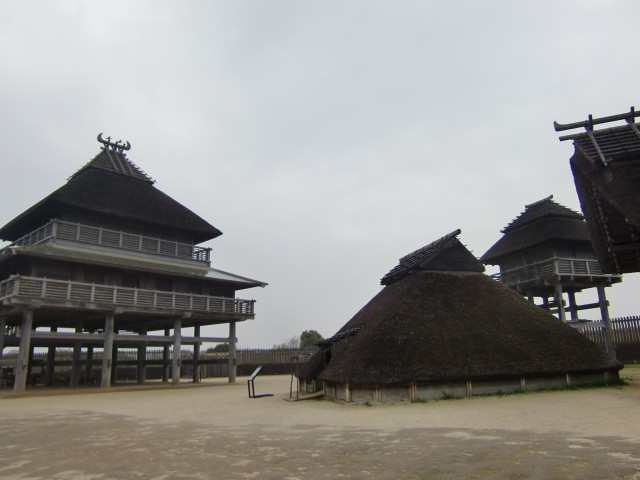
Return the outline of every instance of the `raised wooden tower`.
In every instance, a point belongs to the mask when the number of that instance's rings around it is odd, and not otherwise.
[[[640,129],[636,119],[640,114],[632,107],[629,112],[595,119],[590,114],[586,121],[567,124],[554,123],[555,131],[563,131],[584,128],[583,132],[561,136],[560,141],[573,140],[575,150],[570,163],[582,209],[586,218],[597,258],[604,272],[620,274],[640,271]],[[605,125],[597,130],[595,125]]]
[[[152,180],[125,156],[131,145],[99,138],[104,146],[97,156],[69,178],[66,184],[0,228],[0,238],[12,244],[0,251],[0,357],[5,346],[19,347],[13,382],[16,393],[24,390],[30,375],[34,347],[48,348],[44,384],[53,384],[56,347],[73,348],[70,386],[77,386],[83,381],[95,381],[108,388],[114,380],[118,348],[138,348],[138,383],[145,382],[146,346],[164,346],[162,363],[165,381],[170,367],[173,384],[180,381],[180,351],[183,344],[194,345],[194,381],[198,381],[198,352],[202,342],[228,342],[230,346],[229,381],[235,381],[235,322],[254,318],[254,301],[234,298],[237,290],[266,285],[262,282],[211,268],[210,249],[197,245],[222,234],[219,230],[156,188]],[[200,337],[200,327],[214,324],[229,324],[229,338]],[[102,366],[97,377],[92,371],[93,364]],[[185,336],[185,328],[193,328],[193,336]],[[102,356],[101,360],[94,359],[94,349]],[[169,347],[175,352],[169,362]]]
[[[534,302],[536,297],[543,299],[539,305],[555,314],[563,321],[567,321],[567,310],[572,321],[577,321],[581,310],[599,308],[606,323],[609,318],[605,287],[621,281],[621,276],[603,273],[594,253],[586,223],[582,215],[553,201],[553,195],[524,207],[525,211],[502,230],[503,237],[480,258],[483,263],[499,266],[501,272],[494,277]],[[589,288],[597,288],[599,302],[579,305],[575,294]],[[607,351],[613,352],[612,345],[607,345]],[[568,306],[564,299],[565,293],[568,299]]]

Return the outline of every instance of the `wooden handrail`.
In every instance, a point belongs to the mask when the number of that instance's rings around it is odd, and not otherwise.
[[[108,247],[141,252],[173,258],[177,258],[210,264],[211,248],[197,246],[190,244],[124,232],[119,230],[113,230],[54,219],[45,225],[20,238],[7,247],[26,246],[35,245],[53,239],[58,239],[99,245]]]
[[[228,313],[253,316],[255,300],[251,300],[166,291],[142,289],[110,285],[50,279],[43,277],[29,277],[14,275],[0,283],[0,299],[6,298],[17,297],[68,302],[85,302],[106,305],[110,307],[116,306],[166,309],[188,311],[196,311],[216,313]]]
[[[579,259],[573,258],[551,257],[551,258],[536,262],[531,263],[507,270],[502,270],[491,277],[508,285],[514,285],[542,278],[553,276],[598,277],[619,277],[616,275],[612,275],[603,273],[597,260],[593,259]]]

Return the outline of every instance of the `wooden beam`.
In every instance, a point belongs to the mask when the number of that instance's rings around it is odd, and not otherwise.
[[[100,344],[104,342],[105,338],[105,334],[101,333],[52,332],[38,331],[34,331],[31,336],[32,339],[57,341],[80,341],[84,344]],[[112,336],[115,343],[135,344],[140,344],[144,343],[153,344],[166,344],[170,345],[174,343],[174,336],[146,335],[116,334]],[[191,345],[191,344],[212,343],[229,343],[229,337],[195,337],[181,336],[181,343]],[[13,337],[19,339],[20,335]]]
[[[598,302],[594,303],[593,303],[581,305],[576,306],[576,310],[585,310],[589,309],[600,308],[600,303]]]

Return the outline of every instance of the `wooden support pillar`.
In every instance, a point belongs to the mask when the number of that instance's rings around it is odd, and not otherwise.
[[[2,360],[4,347],[5,346],[6,326],[6,317],[4,316],[0,316],[0,361]]]
[[[193,383],[200,383],[200,366],[199,362],[200,356],[200,349],[201,343],[195,343],[193,349],[194,347],[193,354]],[[199,338],[200,334],[200,325],[195,325],[194,328],[194,336]]]
[[[236,321],[231,321],[229,325],[229,335],[228,370],[229,377],[228,378],[229,383],[236,383]]]
[[[72,357],[72,366],[70,380],[70,387],[75,388],[79,387],[80,381],[81,364],[82,342],[74,342]],[[82,333],[83,328],[81,323],[76,323],[75,333]]]
[[[87,349],[86,359],[85,374],[85,382],[88,383],[92,383],[92,365],[94,349],[93,346],[88,346]]]
[[[176,318],[174,321],[174,341],[173,345],[172,368],[172,384],[176,385],[180,383],[181,354],[181,318]]]
[[[557,281],[554,286],[555,288],[555,295],[554,295],[557,307],[558,317],[562,322],[566,322],[566,315],[564,305],[563,294],[562,289],[562,285],[560,281]]]
[[[163,355],[162,368],[163,366],[162,375],[162,382],[168,382],[170,365],[169,358],[170,347],[168,344],[164,344],[163,349]],[[170,329],[164,329],[164,336],[166,337],[170,336]]]
[[[25,391],[26,387],[28,373],[29,353],[31,349],[31,338],[33,322],[33,310],[27,308],[23,313],[18,355],[16,362],[15,370],[14,393],[20,393]]]
[[[146,355],[147,349],[146,344],[138,347],[137,350],[137,384],[144,384],[146,380]],[[138,333],[141,335],[147,335],[147,328],[145,327],[140,329]]]
[[[45,385],[49,386],[53,386],[55,381],[55,363],[56,349],[55,345],[53,345],[48,347],[47,354],[47,360]],[[57,332],[57,326],[52,325],[49,332]]]
[[[601,284],[597,284],[597,289],[602,321],[604,324],[605,329],[604,333],[605,339],[605,349],[614,359],[616,358],[615,345],[613,338],[613,330],[608,308],[608,302],[606,298],[605,286]]]
[[[118,348],[115,344],[112,349],[111,356],[111,385],[114,385],[117,381],[118,354]],[[120,331],[114,328],[114,335]]]
[[[105,338],[103,346],[101,382],[101,388],[110,388],[112,376],[112,356],[113,350],[114,329],[115,317],[113,313],[109,313],[106,317],[104,330]]]
[[[570,318],[573,322],[578,320],[578,310],[575,297],[575,292],[571,291],[568,292]]]
[[[27,380],[27,386],[31,380],[31,385],[35,385],[34,378],[32,374],[33,372],[34,349],[31,345],[29,349],[28,359]]]

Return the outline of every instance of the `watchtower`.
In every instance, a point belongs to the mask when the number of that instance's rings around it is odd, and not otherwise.
[[[236,323],[255,318],[254,301],[235,298],[236,291],[266,285],[262,282],[212,268],[209,248],[198,245],[222,235],[221,231],[155,187],[152,179],[126,157],[125,152],[131,148],[129,142],[114,142],[99,135],[97,140],[104,145],[99,154],[69,178],[68,182],[0,228],[0,238],[12,243],[0,251],[0,358],[4,347],[18,347],[13,383],[15,392],[24,392],[33,364],[33,352],[35,347],[48,348],[45,385],[55,384],[56,348],[73,348],[69,385],[76,388],[82,383],[98,383],[108,389],[115,380],[119,348],[137,348],[137,381],[144,384],[146,378],[147,346],[163,347],[161,362],[164,382],[170,369],[173,384],[180,383],[181,345],[193,345],[193,380],[198,383],[199,353],[202,342],[229,343],[229,382],[235,383]],[[229,337],[201,337],[201,327],[229,324]],[[94,349],[103,356],[96,364]],[[102,366],[98,377],[95,373],[94,364]],[[186,335],[185,329],[193,329],[193,336]],[[172,346],[173,355],[169,363],[169,350]]]
[[[632,106],[629,112],[595,119],[591,114],[586,121],[567,124],[554,123],[555,131],[562,131],[585,128],[583,132],[561,136],[560,141],[573,140],[575,150],[570,162],[579,199],[588,224],[595,252],[600,264],[605,272],[618,274],[636,272],[640,272],[640,191],[638,187],[640,180],[640,130],[636,121],[640,114]],[[601,128],[595,130],[595,125],[605,125]]]
[[[621,281],[621,276],[603,273],[594,253],[587,226],[582,215],[554,201],[552,195],[541,200],[525,206],[525,210],[502,230],[503,237],[486,252],[480,259],[484,264],[498,265],[501,272],[493,277],[535,302],[535,297],[543,299],[539,305],[555,314],[563,321],[567,321],[566,314],[568,310],[571,321],[578,321],[578,311],[599,307],[604,321],[609,319],[605,288]],[[579,305],[575,294],[589,288],[597,288],[599,302]],[[568,299],[568,308],[564,300],[565,293]]]

